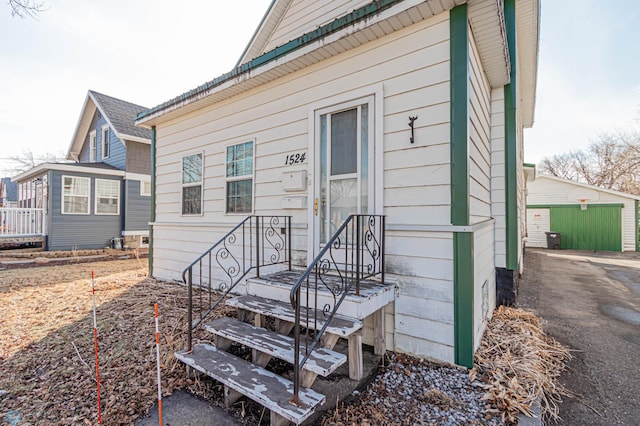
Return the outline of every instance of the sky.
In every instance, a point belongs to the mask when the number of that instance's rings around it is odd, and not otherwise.
[[[6,158],[19,155],[27,148],[37,155],[67,151],[89,89],[148,107],[152,107],[233,69],[272,0],[241,0],[237,1],[185,0],[181,2],[162,0],[45,0],[47,8],[37,19],[12,17],[5,0],[0,2],[0,173],[6,174],[9,167]],[[542,9],[537,96],[534,127],[525,131],[525,162],[538,163],[543,157],[586,148],[600,133],[640,126],[640,1],[622,0],[612,3],[599,0],[542,0]]]

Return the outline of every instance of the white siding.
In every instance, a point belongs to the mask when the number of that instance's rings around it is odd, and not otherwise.
[[[490,136],[490,87],[485,73],[482,67],[474,38],[471,30],[469,28],[469,57],[470,99],[469,110],[470,122],[468,127],[469,131],[469,164],[470,186],[469,190],[470,198],[470,224],[481,222],[491,217],[491,179]]]
[[[546,236],[545,232],[550,232],[550,209],[546,208],[529,208],[527,211],[527,230],[526,247],[532,247],[545,248],[547,247]]]
[[[504,88],[497,88],[491,90],[491,192],[491,214],[495,221],[495,266],[504,268],[506,265],[506,223],[505,200],[505,129],[504,100]]]
[[[486,226],[474,233],[474,338],[473,347],[475,351],[479,346],[482,336],[496,304],[496,298],[495,271],[493,263],[494,241],[494,227],[492,222]]]
[[[569,181],[563,181],[542,176],[538,176],[535,181],[528,183],[528,188],[527,205],[549,205],[558,204],[562,205],[573,204],[577,205],[576,198],[590,198],[592,204],[605,204],[620,203],[624,204],[622,211],[622,225],[623,251],[635,251],[635,234],[636,230],[635,217],[635,199],[630,197],[625,196],[599,190],[597,188],[587,187],[575,184]],[[585,197],[580,197],[581,193]]]
[[[321,26],[331,22],[338,17],[342,16],[366,4],[370,3],[370,0],[326,1],[305,0],[293,0],[284,15],[273,32],[262,53],[269,51]]]

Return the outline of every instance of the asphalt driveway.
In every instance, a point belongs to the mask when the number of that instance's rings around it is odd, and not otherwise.
[[[570,347],[574,357],[560,381],[577,396],[565,399],[560,408],[561,424],[572,425],[640,425],[640,321],[640,255],[636,253],[618,253],[557,250],[527,249],[525,256],[525,270],[520,285],[517,304],[521,307],[531,309],[548,322],[547,330],[552,337]]]

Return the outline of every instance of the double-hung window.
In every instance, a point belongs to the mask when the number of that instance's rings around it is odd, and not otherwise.
[[[90,137],[89,135],[90,143],[90,162],[96,162],[97,156],[97,137],[95,129],[94,131],[90,132]]]
[[[62,176],[62,214],[89,214],[90,212],[89,200],[90,194],[90,178],[71,176]]]
[[[95,215],[115,215],[119,214],[120,186],[120,181],[103,179],[95,179]]]
[[[203,154],[200,153],[182,157],[182,215],[198,215],[202,214],[203,174]]]
[[[110,155],[110,134],[108,125],[106,125],[102,127],[102,159],[108,158]]]
[[[254,163],[254,142],[252,141],[229,146],[227,147],[226,156],[226,213],[251,213],[253,209],[253,185]]]

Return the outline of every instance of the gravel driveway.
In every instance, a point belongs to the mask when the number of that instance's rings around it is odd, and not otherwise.
[[[612,253],[583,251],[527,249],[525,257],[525,271],[520,286],[518,302],[520,307],[533,309],[539,316],[548,321],[547,332],[553,337],[571,348],[574,356],[561,380],[569,390],[577,395],[573,398],[567,398],[560,407],[561,424],[574,425],[638,425],[640,417],[640,406],[638,399],[640,388],[640,256],[636,253]]]

